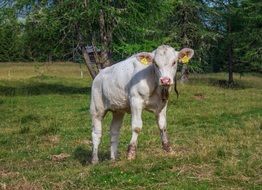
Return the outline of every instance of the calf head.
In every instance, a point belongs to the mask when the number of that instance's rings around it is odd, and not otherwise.
[[[184,48],[178,52],[179,51],[175,51],[175,49],[171,47],[166,45],[162,45],[157,48],[154,52],[154,57],[153,61],[154,69],[156,74],[156,78],[158,85],[166,87],[168,87],[173,84],[174,84],[174,78],[176,74],[177,70],[177,65],[180,60],[187,60],[193,57],[194,52],[192,49],[188,48]]]
[[[179,51],[175,51],[175,49],[171,47],[166,45],[163,45],[158,47],[155,51],[149,54],[150,53],[143,53],[139,55],[139,59],[141,63],[146,64],[153,64],[153,66],[155,73],[155,77],[157,85],[161,87],[161,94],[162,100],[167,100],[168,98],[170,86],[174,84],[174,80],[177,70],[177,64],[180,62],[188,62],[192,57],[194,53],[193,49],[187,48],[183,48],[183,49]]]

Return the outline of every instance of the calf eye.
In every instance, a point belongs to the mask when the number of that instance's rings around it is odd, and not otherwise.
[[[172,65],[174,66],[177,62],[175,60]]]

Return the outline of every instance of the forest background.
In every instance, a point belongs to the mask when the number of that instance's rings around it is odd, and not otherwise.
[[[228,72],[228,83],[233,82],[233,71],[242,75],[246,72],[262,72],[261,62],[262,40],[262,3],[258,0],[152,0],[63,0],[0,0],[0,62],[36,62],[69,61],[89,64],[90,58],[85,56],[86,46],[92,46],[99,50],[97,62],[99,67],[104,67],[117,62],[137,52],[146,51],[152,51],[161,44],[167,44],[177,49],[188,47],[195,49],[195,56],[188,69],[195,72]],[[93,75],[97,74],[94,69]]]

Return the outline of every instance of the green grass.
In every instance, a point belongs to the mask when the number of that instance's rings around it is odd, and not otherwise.
[[[84,78],[80,79],[80,67],[72,64],[33,65],[29,64],[0,64],[0,185],[0,189],[125,189],[262,189],[262,161],[261,133],[262,125],[262,90],[261,75],[247,75],[241,78],[235,76],[238,85],[233,89],[220,87],[216,81],[226,79],[226,73],[215,74],[191,75],[191,83],[178,86],[180,94],[178,100],[174,92],[170,98],[168,110],[168,129],[169,137],[175,151],[171,156],[162,152],[159,133],[152,113],[143,112],[144,125],[139,140],[137,159],[133,161],[127,161],[125,157],[127,146],[131,138],[130,125],[130,115],[126,115],[120,137],[119,160],[113,164],[109,159],[109,126],[111,115],[107,115],[104,121],[102,141],[99,154],[102,160],[99,165],[89,165],[91,150],[91,122],[88,110],[90,102],[90,91],[91,81],[84,66]],[[64,153],[71,155],[60,161],[55,161],[52,156]]]

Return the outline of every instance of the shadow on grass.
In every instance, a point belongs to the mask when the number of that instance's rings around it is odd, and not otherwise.
[[[92,156],[92,150],[90,149],[84,148],[83,146],[79,146],[74,150],[73,154],[74,158],[79,161],[82,165],[87,165],[91,164]],[[108,152],[99,152],[98,157],[99,155],[99,161],[102,162],[109,159],[110,155],[110,153]]]
[[[10,86],[0,86],[0,95],[9,96],[15,96],[19,95],[24,96],[36,95],[49,94],[90,94],[91,90],[91,88],[89,87],[79,87],[67,86],[60,84],[52,84],[40,83],[36,83],[38,84],[34,84],[20,85],[16,87]]]
[[[232,129],[233,128],[238,129],[245,128],[246,126],[245,121],[247,121],[247,119],[251,119],[255,121],[260,118],[260,117],[262,113],[262,109],[260,108],[255,108],[247,110],[239,113],[234,113],[226,112],[212,116],[208,116],[208,117],[204,115],[203,116],[195,117],[195,120],[185,119],[178,121],[177,122],[184,126],[186,126],[190,128],[194,128],[195,131],[196,128],[204,128],[207,130],[214,130],[215,133],[218,134],[221,132],[223,134],[227,134],[228,129]],[[262,129],[262,125],[255,125],[258,129]]]
[[[242,89],[251,88],[251,86],[247,86],[247,85],[240,82],[234,82],[230,83],[226,80],[222,80],[214,79],[210,78],[209,80],[209,84],[222,88],[229,89],[233,89],[237,90],[238,89]]]
[[[240,80],[235,81],[232,83],[230,83],[226,80],[221,79],[217,78],[207,77],[204,78],[192,77],[192,80],[191,78],[190,83],[198,85],[197,84],[203,85],[204,84],[205,84],[209,86],[213,86],[225,89],[239,90],[240,89],[254,88],[254,85],[248,83],[244,81],[238,81]]]

